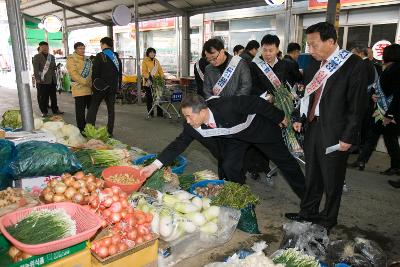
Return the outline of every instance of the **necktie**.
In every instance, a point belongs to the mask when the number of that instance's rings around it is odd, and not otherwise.
[[[321,96],[323,85],[323,84],[315,91],[314,95],[311,108],[309,112],[308,117],[309,122],[311,122],[314,120],[315,116],[315,112],[316,108]],[[321,66],[321,67],[324,66],[327,61],[328,60],[323,60]]]

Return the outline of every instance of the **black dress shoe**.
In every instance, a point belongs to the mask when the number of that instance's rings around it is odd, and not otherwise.
[[[395,181],[391,180],[388,180],[388,182],[392,187],[396,188],[400,188],[400,180]]]
[[[396,168],[392,168],[392,167],[382,172],[380,172],[380,174],[385,175],[391,176],[394,175],[400,175],[400,169]]]
[[[306,221],[310,221],[310,220],[303,217],[304,216],[299,215],[299,213],[285,213],[285,217],[290,220],[301,222]]]
[[[61,115],[65,113],[59,110],[55,112],[52,113],[55,115]]]

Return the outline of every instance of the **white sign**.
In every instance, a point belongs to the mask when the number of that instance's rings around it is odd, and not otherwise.
[[[265,0],[265,2],[269,5],[275,6],[280,5],[281,5],[286,1],[284,0]]]
[[[112,11],[112,20],[114,23],[115,24],[119,26],[125,26],[132,22],[132,15],[130,10],[127,6],[123,5],[118,5],[114,7]]]
[[[53,15],[48,15],[50,16],[46,16],[42,19],[42,23],[44,28],[47,32],[54,33],[59,32],[62,26],[62,22],[61,21],[58,17]]]
[[[386,40],[381,40],[374,44],[373,48],[372,46],[373,57],[377,60],[382,60],[383,52],[384,48],[392,44],[390,42]]]

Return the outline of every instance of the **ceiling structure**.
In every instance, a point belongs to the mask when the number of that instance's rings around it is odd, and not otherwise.
[[[122,4],[128,6],[134,15],[134,0],[39,0],[21,0],[21,12],[29,16],[40,19],[47,15],[55,15],[62,19],[63,17],[63,8],[66,9],[67,24],[69,28],[73,28],[93,26],[101,24],[111,26],[112,24],[111,14],[113,7]],[[191,16],[204,13],[215,12],[242,8],[246,8],[266,5],[265,0],[176,0],[172,1],[164,0],[138,0],[139,21],[188,15]]]

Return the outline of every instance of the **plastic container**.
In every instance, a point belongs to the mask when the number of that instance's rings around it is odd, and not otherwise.
[[[0,229],[4,236],[17,248],[29,254],[35,255],[39,255],[48,253],[70,247],[89,239],[93,236],[101,226],[101,218],[91,211],[77,204],[66,202],[54,203],[26,209],[7,214],[0,218]],[[77,231],[75,235],[63,239],[35,245],[25,244],[13,238],[6,229],[6,227],[16,224],[35,210],[41,210],[43,209],[64,209],[76,223]]]
[[[140,176],[140,170],[136,168],[128,166],[112,166],[114,167],[109,167],[104,170],[103,169],[102,176],[105,181],[105,187],[108,187],[117,186],[121,188],[121,190],[129,194],[138,190],[142,185],[145,182],[146,178],[142,176]],[[123,184],[114,182],[109,179],[110,176],[116,175],[118,174],[129,174],[133,176],[135,178],[139,180],[138,183],[132,184]]]
[[[178,160],[179,164],[178,166],[172,168],[171,171],[176,174],[183,174],[184,171],[188,163],[186,158],[180,155],[176,158]],[[153,158],[154,158],[158,155],[156,154],[147,154],[147,155],[140,157],[134,160],[133,162],[135,165],[139,165],[143,164],[146,160]]]
[[[225,181],[223,180],[204,180],[196,183],[191,186],[188,191],[192,194],[193,194],[201,198],[203,198],[202,197],[198,195],[194,192],[197,187],[205,187],[209,184],[220,185],[225,183]],[[211,198],[213,197],[208,197]]]

